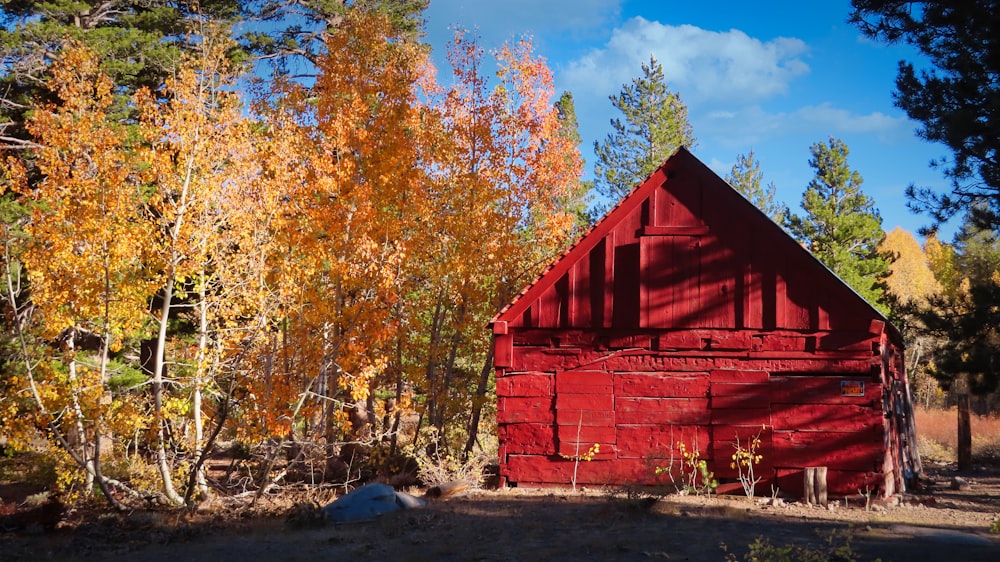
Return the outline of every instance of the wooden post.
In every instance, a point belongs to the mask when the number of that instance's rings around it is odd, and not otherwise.
[[[816,467],[815,484],[816,499],[819,505],[826,506],[828,502],[827,493],[827,467]]]
[[[969,394],[959,394],[958,399],[958,440],[957,445],[958,471],[967,471],[972,468],[971,447],[971,431],[970,408]]]
[[[827,492],[827,467],[806,467],[804,470],[804,500],[806,504],[814,504],[826,506],[828,501]]]

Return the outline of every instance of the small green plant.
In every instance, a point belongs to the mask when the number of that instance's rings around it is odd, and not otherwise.
[[[696,449],[688,451],[683,442],[677,443],[685,463],[683,464],[687,469],[687,476],[688,490],[696,494],[707,494],[712,492],[717,488],[719,483],[714,477],[714,472],[708,470],[706,461],[700,457],[700,451]]]
[[[685,442],[677,441],[677,447],[681,455],[680,466],[682,492],[699,495],[712,493],[719,485],[718,480],[714,478],[714,473],[708,469],[707,461],[700,457],[700,450],[696,447],[689,450]],[[673,482],[673,458],[667,467],[656,467],[655,471],[656,475],[667,474]]]
[[[989,532],[993,534],[1000,534],[1000,515],[997,515],[994,519],[990,527]]]
[[[853,528],[839,532],[835,530],[826,535],[822,546],[799,546],[788,544],[781,546],[774,545],[768,538],[759,537],[749,545],[749,549],[743,559],[748,562],[827,562],[833,560],[844,562],[860,562],[859,554],[854,551],[851,545]],[[736,562],[738,559],[734,552],[729,552],[727,545],[723,544],[719,546],[725,553],[725,561],[730,562]],[[872,562],[880,562],[879,558]]]
[[[762,425],[755,435],[747,440],[746,444],[741,443],[740,436],[736,433],[734,445],[735,449],[730,466],[738,471],[738,478],[748,499],[753,500],[755,493],[755,487],[763,478],[755,474],[754,466],[759,464],[763,457],[760,451],[761,442],[760,435],[766,429],[766,425]]]
[[[577,454],[573,455],[560,455],[562,458],[574,461],[574,467],[571,482],[574,493],[576,490],[577,477],[579,464],[581,461],[590,462],[600,451],[600,443],[594,443],[584,454],[579,454],[579,442],[577,442]]]
[[[580,461],[590,462],[600,451],[600,443],[595,443],[583,454],[580,453],[580,437],[582,430],[582,412],[578,424],[577,438],[575,445],[575,454],[571,455],[559,454],[562,458],[574,461],[573,475],[571,481],[573,491],[576,492],[577,476]]]

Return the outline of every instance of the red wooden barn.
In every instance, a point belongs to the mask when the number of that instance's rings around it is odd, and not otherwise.
[[[737,472],[730,466],[737,436],[744,443],[761,430],[761,491],[776,483],[785,493],[802,493],[805,467],[826,467],[829,494],[850,496],[866,489],[885,495],[899,492],[919,469],[899,332],[883,316],[722,179],[682,147],[493,319],[501,476],[508,485],[563,485],[572,482],[595,485],[653,483],[656,469],[679,457],[678,442],[698,451],[721,482],[736,482]],[[600,452],[591,460],[577,463],[571,458],[586,452],[597,442]]]

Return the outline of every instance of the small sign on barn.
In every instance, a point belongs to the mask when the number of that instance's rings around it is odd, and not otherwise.
[[[841,396],[865,396],[865,384],[863,380],[846,380],[841,382]]]
[[[786,493],[802,495],[805,470],[823,467],[830,495],[850,495],[866,489],[889,495],[902,490],[920,470],[899,332],[878,312],[742,196],[682,147],[526,288],[492,322],[497,383],[501,476],[506,485],[565,485],[569,483],[607,485],[652,483],[656,468],[680,457],[680,446],[697,451],[721,482],[735,482],[739,473],[730,465],[736,442],[759,435],[762,460],[755,472]],[[575,461],[595,444],[601,445],[589,461]]]

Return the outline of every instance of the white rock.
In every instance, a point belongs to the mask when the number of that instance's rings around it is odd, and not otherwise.
[[[336,523],[344,523],[368,521],[384,514],[404,509],[422,508],[426,505],[425,501],[403,492],[396,492],[390,485],[375,483],[363,486],[339,498],[322,509],[326,518]]]

